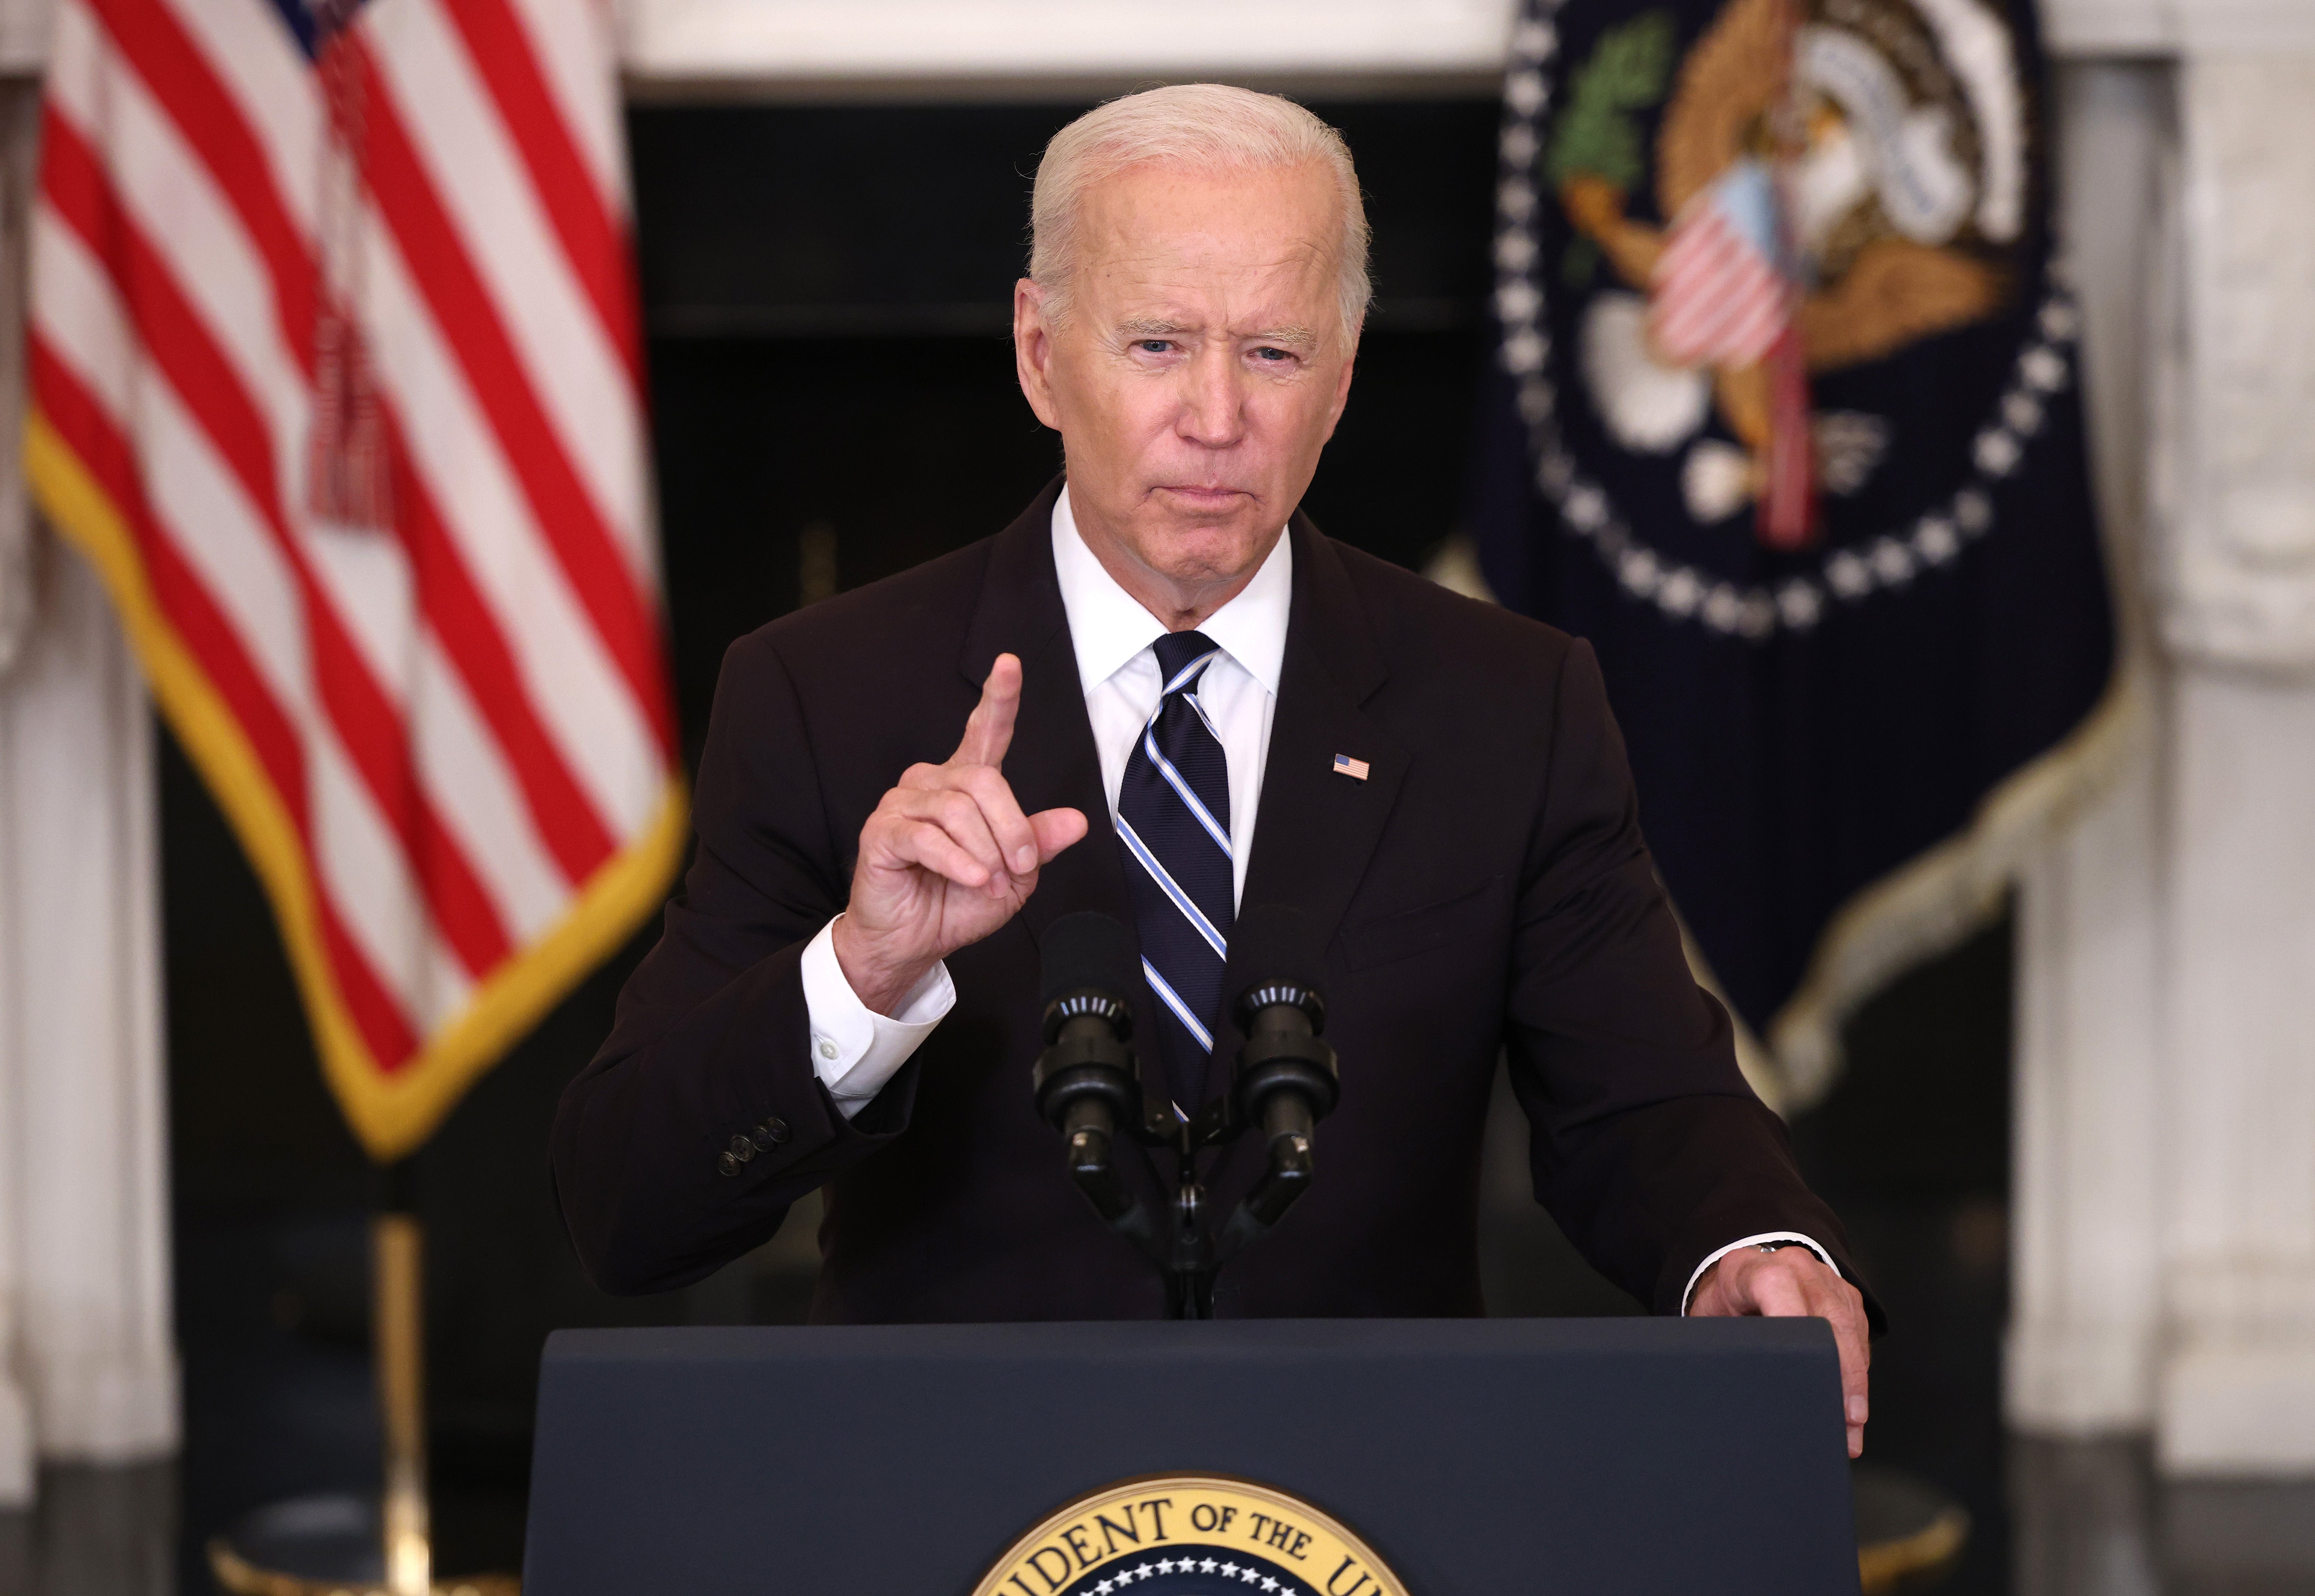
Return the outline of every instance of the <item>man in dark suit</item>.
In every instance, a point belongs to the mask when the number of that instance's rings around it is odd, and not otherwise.
[[[1500,1054],[1530,1121],[1537,1195],[1599,1269],[1660,1312],[1822,1314],[1840,1341],[1853,1450],[1865,1421],[1866,1307],[1840,1262],[1840,1227],[1798,1178],[1780,1125],[1738,1075],[1727,1015],[1692,980],[1639,831],[1629,773],[1588,646],[1330,542],[1296,510],[1346,400],[1367,292],[1365,226],[1347,152],[1331,130],[1284,100],[1196,84],[1115,101],[1058,135],[1038,170],[1032,268],[1015,295],[1019,377],[1033,409],[1062,435],[1068,474],[995,539],[768,625],[729,651],[698,778],[696,861],[600,1053],[564,1095],[553,1147],[559,1199],[584,1263],[608,1290],[656,1290],[693,1281],[768,1238],[799,1196],[828,1193],[815,1317],[839,1321],[1156,1317],[1160,1279],[1079,1197],[1032,1101],[1041,935],[1062,914],[1096,908],[1136,927],[1144,959],[1134,1037],[1147,1090],[1190,1113],[1223,1086],[1236,1045],[1224,998],[1264,972],[1230,966],[1227,935],[1240,904],[1291,904],[1317,934],[1343,1097],[1318,1133],[1323,1175],[1282,1225],[1223,1274],[1216,1311],[1229,1316],[1478,1314],[1475,1187],[1481,1126]],[[1207,1181],[1225,1213],[1259,1173],[1258,1147],[1220,1152]],[[1157,1201],[1157,1174],[1129,1157],[1127,1172]]]

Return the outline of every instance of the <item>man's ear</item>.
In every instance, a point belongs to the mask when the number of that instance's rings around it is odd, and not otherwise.
[[[1050,377],[1054,341],[1044,313],[1045,297],[1042,288],[1026,277],[1016,281],[1014,293],[1013,328],[1017,377],[1024,394],[1038,419],[1050,429],[1060,430]]]

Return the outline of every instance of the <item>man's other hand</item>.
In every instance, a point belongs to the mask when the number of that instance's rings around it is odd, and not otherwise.
[[[1867,1415],[1868,1327],[1861,1294],[1805,1246],[1793,1246],[1765,1252],[1746,1246],[1720,1257],[1697,1287],[1687,1310],[1690,1317],[1820,1317],[1831,1322],[1836,1339],[1842,1382],[1849,1455],[1860,1456]]]
[[[955,751],[945,764],[912,766],[883,798],[863,829],[849,902],[832,935],[833,951],[847,980],[865,1006],[880,1014],[892,1015],[937,962],[1002,927],[1033,892],[1042,866],[1087,834],[1088,820],[1079,810],[1061,807],[1025,816],[999,770],[1014,732],[1022,688],[1022,666],[1016,655],[998,655]]]

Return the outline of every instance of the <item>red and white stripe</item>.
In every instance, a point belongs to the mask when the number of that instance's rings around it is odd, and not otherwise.
[[[1699,198],[1673,225],[1653,276],[1649,331],[1659,355],[1673,365],[1750,366],[1766,357],[1787,322],[1789,288],[1774,267],[1733,223],[1709,192]]]
[[[392,529],[363,532],[314,524],[305,479],[314,412],[319,184],[327,121],[317,75],[268,0],[61,0],[57,14],[34,229],[30,359],[37,412],[126,525],[152,602],[243,738],[295,834],[328,978],[371,1066],[385,1078],[408,1068],[501,976],[576,913],[590,883],[667,817],[673,759],[610,17],[599,0],[373,0],[351,35],[367,129],[358,322],[369,343],[395,458]]]

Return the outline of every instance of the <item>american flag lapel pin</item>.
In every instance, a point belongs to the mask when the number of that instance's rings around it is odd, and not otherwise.
[[[1332,768],[1335,773],[1344,775],[1361,782],[1369,779],[1370,767],[1368,761],[1353,758],[1347,755],[1337,753],[1334,758]]]

